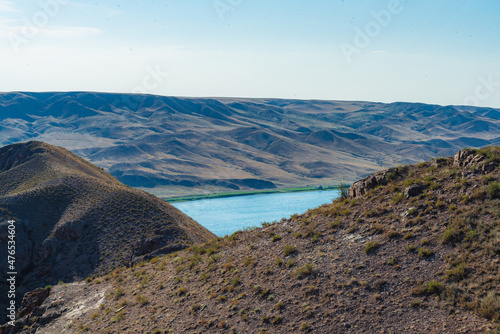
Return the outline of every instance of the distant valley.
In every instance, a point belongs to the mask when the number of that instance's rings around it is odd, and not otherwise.
[[[181,98],[146,95],[134,95],[81,92],[63,93],[0,93],[0,146],[31,140],[38,140],[65,147],[104,169],[124,183],[164,197],[247,190],[327,185],[335,184],[342,180],[353,181],[387,167],[410,163],[452,154],[462,148],[500,144],[500,110],[496,109],[459,106],[443,106],[412,103],[384,103],[299,100],[227,98]]]

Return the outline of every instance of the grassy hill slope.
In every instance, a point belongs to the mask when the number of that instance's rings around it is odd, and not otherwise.
[[[63,329],[69,333],[87,332],[96,333],[303,333],[497,333],[500,329],[500,242],[500,146],[479,150],[464,150],[449,158],[395,168],[375,174],[354,184],[348,196],[280,222],[241,232],[128,268],[120,268],[103,277],[90,277],[83,284],[54,286],[41,306],[31,305],[38,317],[33,321],[29,314],[17,325],[27,333],[37,327],[40,334]],[[71,313],[83,293],[90,300],[101,300],[88,304]]]
[[[0,276],[5,277],[7,270],[7,219],[16,219],[16,268],[19,273],[19,297],[26,291],[41,285],[54,284],[60,280],[69,281],[86,277],[90,274],[108,272],[116,267],[131,263],[153,252],[166,253],[188,247],[198,242],[203,242],[213,238],[213,234],[167,203],[149,194],[130,188],[99,168],[94,166],[67,150],[40,142],[23,143],[0,148],[0,212],[1,216],[0,233]],[[2,291],[6,286],[0,285]]]

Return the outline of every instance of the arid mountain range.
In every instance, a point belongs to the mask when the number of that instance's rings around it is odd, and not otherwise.
[[[166,202],[149,194],[121,184],[117,179],[67,150],[40,142],[30,142],[23,144],[15,144],[0,148],[0,277],[6,278],[9,271],[18,272],[17,297],[21,298],[24,293],[36,287],[81,279],[93,274],[108,272],[112,268],[131,264],[153,254],[164,254],[186,248],[194,244],[215,238],[213,234]],[[15,270],[9,270],[7,255],[7,243],[9,235],[8,219],[15,220]],[[0,283],[0,314],[4,320],[7,282],[3,279]]]
[[[111,94],[84,92],[63,93],[0,93],[0,144],[4,145],[29,140],[40,140],[67,148],[107,171],[124,183],[164,197],[170,196],[245,190],[334,184],[343,179],[353,181],[387,167],[426,160],[432,157],[447,156],[465,147],[476,147],[500,143],[500,110],[496,109],[459,106],[443,106],[412,103],[384,103],[299,100],[227,98],[183,98],[142,95]]]
[[[427,333],[460,334],[483,333],[494,334],[500,331],[500,146],[478,150],[463,150],[451,157],[381,171],[353,184],[347,196],[277,223],[239,232],[125,268],[118,268],[106,275],[91,276],[84,281],[41,288],[26,295],[15,327],[0,326],[0,333],[244,333],[401,333],[416,334]]]

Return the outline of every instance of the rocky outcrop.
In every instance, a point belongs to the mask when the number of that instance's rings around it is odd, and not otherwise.
[[[487,159],[484,155],[482,155],[476,154],[476,150],[471,150],[465,149],[455,154],[454,159],[454,166],[459,167],[467,167],[469,168],[473,166],[477,165]]]
[[[498,163],[494,161],[488,161],[486,155],[478,154],[476,150],[465,149],[457,153],[456,153],[453,159],[453,165],[456,167],[462,167],[476,171],[484,173],[488,173],[493,171],[498,165]]]
[[[354,183],[349,189],[349,198],[353,199],[360,196],[366,194],[370,190],[380,185],[386,185],[388,182],[387,177],[390,173],[394,173],[396,170],[396,168],[392,168],[387,170],[375,173],[361,180]]]
[[[462,168],[461,176],[464,177],[475,174],[483,174],[492,172],[499,166],[498,162],[494,161],[488,161],[488,158],[484,155],[479,153],[474,149],[465,149],[455,154],[453,158],[439,158],[432,161],[431,166],[439,168],[445,166],[445,165]],[[364,195],[370,190],[380,186],[386,185],[389,181],[387,176],[397,174],[398,170],[397,168],[392,168],[387,170],[375,173],[361,180],[354,183],[349,189],[348,195],[352,199]],[[404,192],[405,198],[408,198],[419,195],[426,187],[422,185],[413,185],[406,188]]]
[[[39,288],[35,290],[27,293],[26,293],[23,298],[22,302],[21,307],[18,313],[18,317],[21,318],[32,313],[40,306],[41,306],[50,294],[51,288]]]

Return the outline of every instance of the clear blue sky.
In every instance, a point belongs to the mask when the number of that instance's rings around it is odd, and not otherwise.
[[[465,1],[461,0],[387,0],[318,0],[314,1],[282,0],[178,0],[85,2],[77,0],[0,1],[0,91],[54,91],[83,90],[115,92],[144,92],[153,94],[183,96],[223,96],[384,101],[413,101],[441,104],[475,104],[500,108],[500,2],[496,0]]]

